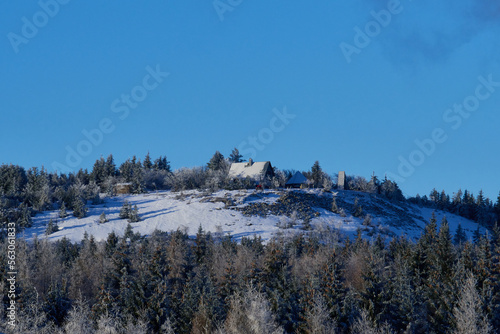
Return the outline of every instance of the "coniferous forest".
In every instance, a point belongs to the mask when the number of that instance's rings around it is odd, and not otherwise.
[[[445,220],[440,225],[432,218],[418,241],[414,242],[402,237],[385,242],[379,237],[371,243],[359,237],[354,240],[344,239],[333,229],[291,236],[279,235],[265,244],[258,238],[243,238],[238,244],[229,236],[205,233],[201,227],[193,239],[181,230],[169,233],[158,232],[146,238],[132,233],[120,238],[111,233],[105,242],[95,242],[92,236],[86,236],[81,243],[73,244],[64,239],[56,242],[37,240],[29,243],[19,240],[17,245],[19,310],[17,328],[10,333],[290,333],[496,333],[500,327],[500,233],[479,236],[474,242],[465,241],[458,235],[451,235]],[[7,244],[4,240],[1,245],[3,263]],[[4,294],[6,272],[4,268],[1,275]]]
[[[194,237],[182,229],[143,236],[128,229],[123,237],[111,232],[106,241],[97,242],[92,235],[86,235],[80,243],[73,243],[66,239],[50,242],[46,239],[16,240],[17,281],[16,285],[17,307],[16,328],[7,327],[9,270],[6,265],[0,266],[1,331],[11,333],[400,333],[500,333],[500,230],[495,223],[500,213],[499,201],[494,204],[481,193],[476,196],[466,191],[450,196],[433,190],[429,196],[405,199],[395,182],[373,176],[369,182],[361,177],[348,177],[349,189],[372,193],[392,201],[404,201],[456,213],[480,223],[488,232],[482,235],[477,230],[472,241],[460,230],[452,235],[445,217],[439,223],[433,215],[418,240],[403,237],[362,239],[360,230],[356,239],[349,239],[332,227],[294,234],[280,233],[266,242],[257,237],[245,237],[237,241],[228,234],[204,232],[202,220]],[[0,260],[3,265],[8,263],[7,225],[14,222],[19,229],[30,226],[33,214],[45,210],[59,210],[59,215],[86,216],[86,205],[100,202],[103,196],[115,196],[115,184],[129,182],[132,192],[139,193],[162,189],[176,191],[188,189],[236,189],[253,187],[249,181],[226,179],[229,161],[238,161],[242,158],[234,150],[229,160],[217,152],[205,166],[172,171],[165,156],[151,161],[148,153],[143,162],[134,157],[117,167],[112,156],[97,160],[92,171],[82,170],[76,173],[49,173],[44,169],[5,165],[0,166],[0,216],[2,227]],[[314,186],[330,190],[335,188],[333,180],[316,162],[311,170],[304,173]],[[295,171],[275,169],[274,176],[266,182],[268,187],[281,187]],[[135,216],[138,210],[130,208],[128,216]]]

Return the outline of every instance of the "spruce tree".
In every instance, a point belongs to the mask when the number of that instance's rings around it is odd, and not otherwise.
[[[451,203],[450,211],[454,213],[458,213],[460,209],[460,207],[462,203],[462,196],[463,194],[461,189],[460,189],[455,193],[454,194]]]
[[[59,218],[63,219],[67,217],[68,215],[66,209],[66,207],[64,201],[63,201],[60,208],[59,213]]]
[[[497,198],[497,201],[494,207],[494,211],[496,215],[496,219],[497,223],[500,223],[500,192]]]
[[[105,223],[109,221],[106,216],[105,212],[103,211],[100,215],[99,219],[99,223],[101,224]]]
[[[67,289],[63,287],[61,283],[52,283],[48,291],[46,299],[44,305],[44,310],[46,314],[48,319],[58,326],[62,325],[65,319],[67,314],[71,308],[71,301],[67,295]]]
[[[101,155],[100,159],[95,161],[91,174],[91,178],[97,185],[101,186],[107,176],[106,163],[103,157]]]
[[[474,205],[474,212],[475,220],[479,223],[483,224],[487,224],[489,220],[489,212],[487,206],[487,197],[486,199],[482,190],[481,189],[476,199],[476,201]]]
[[[47,226],[45,234],[48,235],[49,235],[58,231],[59,229],[59,228],[56,221],[55,223],[51,217]]]
[[[313,183],[314,187],[316,187],[320,186],[322,182],[323,172],[320,166],[319,161],[315,161],[315,162],[311,168],[311,176]]]
[[[115,250],[117,246],[119,239],[119,238],[113,230],[112,232],[108,234],[108,237],[105,244],[105,248],[107,255],[112,255]]]
[[[430,201],[433,203],[434,207],[437,207],[440,198],[440,194],[439,193],[434,187],[429,196]]]
[[[215,153],[207,164],[207,167],[211,170],[216,171],[223,170],[225,167],[225,163],[224,156],[218,151],[215,152]]]
[[[413,260],[412,264],[416,273],[418,277],[425,280],[429,277],[431,269],[433,268],[435,257],[435,248],[437,241],[437,222],[434,211],[429,222],[425,227],[422,235],[418,241],[415,252],[413,254]]]
[[[381,184],[376,175],[374,174],[373,174],[370,181],[368,182],[367,187],[367,192],[375,194],[380,194],[381,192]],[[384,183],[386,184],[387,187],[387,177]]]
[[[388,298],[386,284],[388,283],[383,278],[380,271],[381,259],[377,258],[377,255],[373,254],[368,254],[369,258],[367,266],[367,270],[363,273],[363,279],[365,288],[361,295],[362,306],[368,313],[369,318],[375,323],[381,323],[385,321],[384,316]]]
[[[331,211],[334,213],[339,213],[339,211],[336,200],[336,196],[333,196],[332,205]]]
[[[28,207],[25,203],[21,203],[17,209],[20,213],[19,217],[17,219],[16,225],[22,228],[27,228],[31,227],[33,223],[32,218],[32,209]]]
[[[487,306],[490,310],[492,323],[496,328],[500,327],[500,236],[497,231],[496,235],[493,235],[490,244],[492,249],[489,273],[488,282],[490,286],[489,295],[490,296],[487,301]],[[496,225],[496,231],[498,229]]]
[[[454,258],[454,254],[452,240],[446,216],[443,216],[438,236],[438,249],[437,247],[438,264],[440,268],[441,274],[441,278],[447,282],[451,281],[452,277],[453,266]]]
[[[384,180],[380,185],[380,187],[378,187],[380,193],[390,200],[403,201],[404,201],[405,198],[402,192],[399,188],[396,182],[390,181],[392,180],[387,179],[387,175]],[[417,204],[419,200],[417,197]]]
[[[167,283],[167,277],[169,273],[169,267],[166,260],[165,248],[164,245],[159,245],[152,250],[151,258],[148,261],[148,284],[146,288],[147,296],[147,308],[145,313],[154,332],[160,332],[160,328],[167,319],[168,315],[166,311],[168,309],[167,304],[169,301],[168,295],[170,287]]]
[[[84,202],[81,198],[77,197],[73,203],[73,216],[74,216],[80,219],[85,217],[87,213],[88,210]]]
[[[482,236],[480,232],[479,225],[478,225],[476,229],[475,231],[474,229],[473,236],[473,243],[477,245],[481,239]]]
[[[102,203],[104,203],[103,202],[100,197],[100,187],[93,181],[92,180],[86,188],[86,199],[91,200],[92,205],[98,205]]]
[[[131,240],[133,239],[134,235],[132,227],[130,224],[131,223],[128,223],[125,230],[123,238],[125,239],[129,238]]]
[[[450,198],[449,197],[445,192],[443,189],[439,196],[438,203],[437,202],[438,209],[443,210],[447,210],[449,206],[450,202]]]
[[[130,211],[129,216],[128,222],[131,223],[139,222],[141,219],[138,212],[138,208],[137,205],[134,205],[133,209]]]
[[[460,223],[459,223],[454,237],[454,241],[455,245],[461,245],[467,241],[467,237],[465,232],[462,227]]]
[[[143,167],[146,169],[151,169],[153,166],[153,164],[152,164],[149,152],[148,152],[145,158],[143,163]]]
[[[389,297],[388,306],[388,313],[391,315],[389,321],[397,333],[403,333],[405,330],[415,317],[415,311],[417,300],[415,288],[416,284],[410,265],[407,259],[405,259],[403,251],[400,251],[395,254],[395,258],[392,266],[394,271],[394,275],[393,279],[388,280],[388,290],[387,292]]]
[[[165,171],[169,173],[171,172],[171,168],[169,160],[168,162],[166,156],[161,156],[155,160],[153,167],[156,170],[160,170]]]
[[[231,153],[228,159],[230,162],[235,163],[239,163],[245,161],[241,158],[244,157],[240,154],[238,149],[236,148],[234,148]]]
[[[424,242],[428,244],[428,246],[433,246],[437,239],[437,220],[434,212],[433,211],[429,222],[425,227],[424,232],[424,234],[421,239]]]
[[[323,266],[319,274],[320,276],[320,292],[334,319],[339,320],[341,315],[341,305],[345,294],[346,288],[344,285],[341,266],[341,262],[334,249],[329,255],[327,262]]]
[[[425,282],[424,292],[427,298],[426,304],[428,312],[429,322],[434,329],[439,333],[446,332],[446,329],[450,327],[452,323],[452,310],[455,286],[452,284],[453,278],[453,273],[454,253],[448,224],[445,216],[443,218],[435,245],[431,250],[435,253],[430,264],[430,274]]]
[[[362,216],[363,215],[363,211],[362,207],[359,203],[359,200],[356,196],[354,203],[354,209],[353,216],[358,218]]]
[[[117,172],[115,162],[114,164],[114,159],[112,154],[110,154],[107,158],[105,163],[106,175],[109,177],[116,176]]]
[[[122,219],[128,219],[130,216],[132,210],[131,205],[128,201],[125,201],[120,210],[119,214],[119,218]]]
[[[207,251],[207,237],[200,223],[196,236],[194,251],[195,258],[197,263],[201,263],[204,261]]]

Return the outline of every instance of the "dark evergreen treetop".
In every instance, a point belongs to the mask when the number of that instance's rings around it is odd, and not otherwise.
[[[146,169],[151,169],[153,166],[150,156],[150,153],[148,152],[145,158],[143,163],[143,167]]]
[[[312,167],[311,168],[311,176],[314,186],[317,187],[321,184],[321,181],[323,176],[323,172],[321,167],[319,163],[319,161],[315,161]]]
[[[207,164],[207,166],[209,169],[214,171],[223,170],[225,166],[225,160],[223,155],[218,151],[215,152],[215,153]]]
[[[459,223],[454,237],[454,241],[455,245],[460,245],[466,242],[467,241],[467,237],[465,232],[462,227],[460,223]]]
[[[170,162],[168,161],[166,156],[160,156],[160,157],[156,159],[154,163],[153,168],[157,170],[161,170],[169,172],[171,172],[171,169]]]
[[[237,163],[244,162],[245,160],[241,158],[244,157],[240,154],[238,149],[236,148],[234,148],[231,153],[228,159],[229,161],[233,163]]]

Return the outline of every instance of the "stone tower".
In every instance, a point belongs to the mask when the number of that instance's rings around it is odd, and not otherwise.
[[[345,190],[347,187],[346,180],[346,176],[345,171],[341,171],[338,173],[338,177],[337,188],[340,190]]]

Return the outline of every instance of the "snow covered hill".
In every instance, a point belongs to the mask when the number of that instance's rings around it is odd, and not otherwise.
[[[86,232],[97,240],[105,240],[111,231],[122,236],[128,224],[127,219],[119,219],[119,211],[125,201],[137,206],[142,220],[131,224],[133,231],[145,235],[150,235],[154,230],[168,231],[184,229],[191,235],[195,235],[200,225],[206,231],[231,235],[238,240],[245,236],[259,235],[266,241],[277,233],[293,233],[323,228],[329,226],[352,238],[360,228],[366,238],[372,238],[379,234],[389,237],[405,234],[411,238],[418,237],[431,216],[433,210],[403,203],[394,203],[370,194],[352,191],[325,192],[315,189],[306,190],[268,190],[262,191],[246,190],[220,191],[213,193],[198,191],[173,192],[169,191],[134,195],[124,195],[105,199],[102,205],[90,206],[87,217],[80,219],[70,216],[64,219],[58,218],[58,211],[47,211],[33,217],[34,225],[21,233],[26,239],[31,240],[35,235],[39,238],[45,238],[47,226],[50,219],[57,222],[60,230],[46,237],[50,240],[58,240],[65,237],[74,242],[81,241]],[[436,216],[440,224],[442,216],[446,215],[452,234],[460,223],[470,239],[478,225],[472,221],[449,213],[436,212]],[[341,212],[337,214],[331,211],[333,195]],[[356,211],[356,200],[363,212],[358,218],[353,216]],[[99,217],[103,211],[109,222],[100,224]],[[372,219],[365,218],[368,213]]]

